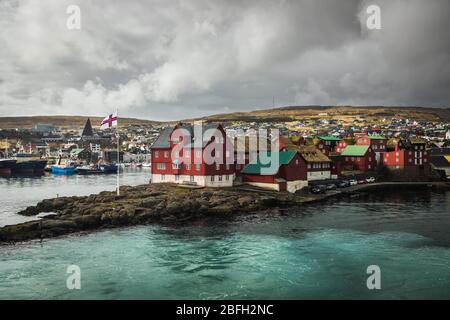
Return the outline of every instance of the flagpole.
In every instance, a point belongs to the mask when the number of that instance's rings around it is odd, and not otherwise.
[[[120,141],[119,143],[120,138],[119,133],[118,114],[118,109],[116,109],[117,127],[116,127],[117,145],[117,196],[120,196],[120,180],[119,176],[120,170]]]

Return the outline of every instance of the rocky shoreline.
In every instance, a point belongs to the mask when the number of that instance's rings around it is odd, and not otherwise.
[[[85,231],[127,226],[157,223],[183,223],[193,220],[208,217],[228,217],[239,214],[254,213],[271,209],[293,207],[323,200],[327,198],[364,192],[375,189],[397,188],[399,184],[403,187],[439,188],[449,190],[449,183],[380,183],[369,185],[362,185],[318,195],[313,195],[282,193],[255,190],[251,188],[209,189],[191,189],[169,184],[147,185],[132,187],[122,187],[120,197],[113,192],[104,192],[94,195],[79,197],[63,197],[45,200],[18,213],[25,216],[35,216],[39,214],[52,212],[56,214],[46,216],[39,220],[32,221],[0,228],[0,244],[6,244],[30,240],[48,238]]]

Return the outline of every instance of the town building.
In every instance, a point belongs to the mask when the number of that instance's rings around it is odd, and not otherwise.
[[[382,162],[382,155],[386,150],[386,146],[387,140],[388,139],[383,136],[375,135],[367,135],[369,136],[364,136],[356,138],[356,145],[366,145],[370,146],[375,153],[376,160],[377,164],[381,164]]]
[[[411,138],[409,139],[402,139],[398,140],[394,139],[388,142],[388,151],[383,154],[383,165],[390,169],[406,169],[418,171],[428,171],[430,168],[430,152],[426,148],[426,141],[419,138]]]
[[[336,152],[336,148],[341,140],[340,138],[333,136],[320,136],[316,145],[320,151],[326,155],[327,156],[331,154],[329,153],[333,153]]]
[[[211,187],[231,187],[235,178],[235,172],[234,153],[231,141],[227,137],[224,128],[219,124],[202,124],[196,125],[200,130],[196,130],[193,125],[180,123],[172,128],[165,128],[151,147],[151,159],[152,183],[163,183],[168,182],[182,184],[188,184]],[[217,160],[212,163],[205,162],[205,153],[208,148],[215,149],[212,155]],[[182,137],[175,133],[177,129],[182,129],[185,133]],[[174,159],[175,150],[178,150],[178,154]]]
[[[308,185],[307,176],[307,164],[297,151],[288,150],[290,151],[271,152],[261,153],[258,157],[256,163],[247,165],[241,172],[243,182],[250,185],[278,191],[288,191],[293,193],[307,186]],[[268,163],[267,159],[277,159],[274,164],[273,162]]]
[[[338,160],[340,164],[342,170],[359,171],[363,172],[374,171],[376,167],[375,153],[369,145],[349,145],[342,151]]]

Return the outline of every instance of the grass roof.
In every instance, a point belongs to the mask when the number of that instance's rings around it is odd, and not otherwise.
[[[369,146],[361,145],[349,145],[342,151],[341,156],[364,156],[369,148]]]

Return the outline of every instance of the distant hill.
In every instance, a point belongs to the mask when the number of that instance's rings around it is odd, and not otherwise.
[[[0,117],[0,129],[29,128],[34,128],[36,124],[40,123],[51,124],[61,128],[83,128],[83,127],[89,117],[94,128],[99,127],[101,122],[104,118],[100,117],[76,116],[31,116],[29,117]],[[119,124],[120,126],[135,125],[152,125],[157,124],[160,122],[130,118],[120,118]]]
[[[225,114],[219,114],[200,118],[203,120],[217,122],[242,121],[249,122],[264,122],[291,121],[313,119],[327,119],[346,120],[351,121],[362,116],[369,120],[377,121],[382,119],[399,118],[415,120],[441,121],[450,122],[450,108],[444,108],[406,107],[358,107],[336,106],[291,106],[282,108],[259,110],[248,112],[240,112]]]

